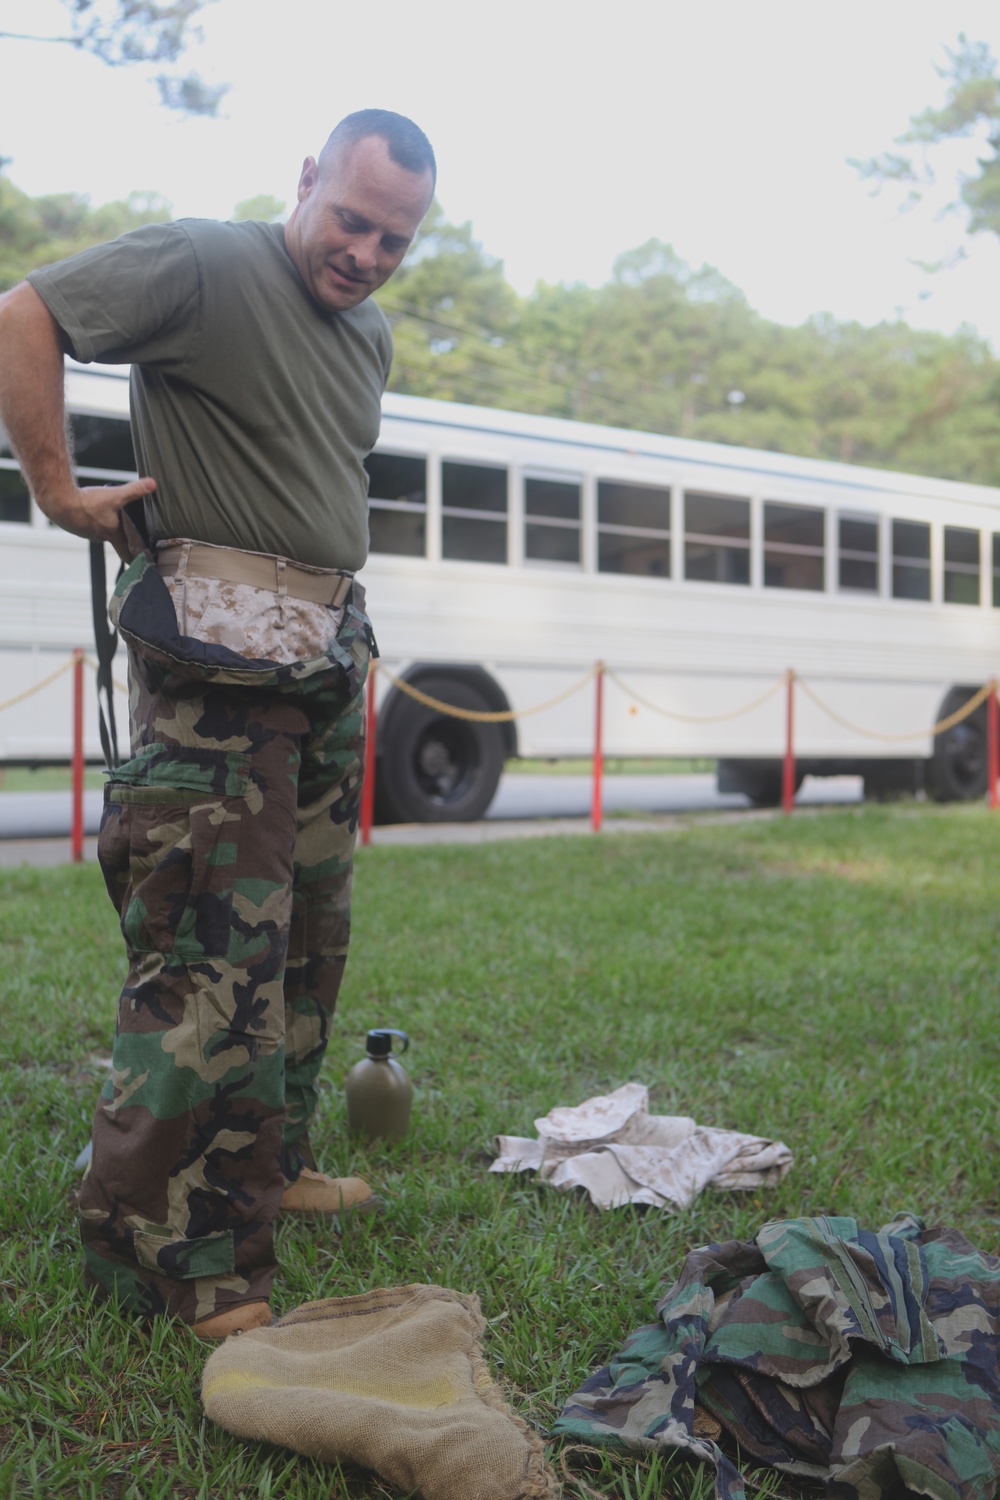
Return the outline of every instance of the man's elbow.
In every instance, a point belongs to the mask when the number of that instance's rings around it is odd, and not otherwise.
[[[48,312],[40,296],[27,281],[21,281],[0,295],[0,320],[7,325],[14,326],[26,320],[31,320],[40,316],[39,309]]]
[[[61,354],[69,352],[68,340],[39,295],[28,282],[23,281],[0,295],[0,347],[5,349],[38,347],[45,344],[56,347]]]

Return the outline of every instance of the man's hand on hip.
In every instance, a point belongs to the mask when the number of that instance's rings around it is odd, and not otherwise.
[[[36,493],[36,501],[47,516],[64,530],[91,541],[110,542],[120,557],[127,563],[133,555],[126,541],[121,513],[124,506],[153,492],[157,485],[152,478],[146,477],[121,485],[74,488],[57,498]]]

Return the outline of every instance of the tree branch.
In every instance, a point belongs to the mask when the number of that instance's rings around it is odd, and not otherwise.
[[[195,16],[214,0],[119,0],[99,11],[94,0],[61,0],[70,11],[74,31],[68,35],[39,35],[0,31],[0,40],[20,40],[70,46],[89,53],[111,67],[176,63],[192,39],[201,39],[201,29],[193,24]],[[182,77],[164,74],[154,77],[163,105],[190,115],[215,116],[228,85],[208,85],[195,72]]]
[[[34,42],[40,42],[64,44],[80,47],[84,45],[83,38],[76,36],[52,36],[16,33],[7,31],[0,31],[0,40],[24,40]]]

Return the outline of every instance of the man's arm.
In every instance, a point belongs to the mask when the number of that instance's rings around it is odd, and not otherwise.
[[[123,506],[155,490],[155,480],[145,477],[125,485],[79,488],[76,482],[66,440],[63,392],[63,334],[39,294],[26,282],[0,297],[0,419],[9,436],[34,499],[45,515],[66,531],[89,540],[111,542],[122,559],[129,560],[120,513]]]

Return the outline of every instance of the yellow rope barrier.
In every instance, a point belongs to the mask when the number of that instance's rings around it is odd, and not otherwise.
[[[520,710],[492,711],[479,711],[463,709],[427,695],[418,688],[395,675],[378,661],[377,670],[385,675],[394,687],[421,704],[449,716],[468,721],[484,723],[498,723],[509,722],[550,708],[569,698],[594,678],[599,669],[595,665],[580,679],[567,689],[542,703]]]
[[[995,679],[991,679],[955,712],[926,729],[903,733],[884,733],[863,728],[841,715],[822,700],[801,677],[796,676],[796,681],[806,695],[824,712],[843,727],[862,736],[886,742],[899,742],[924,738],[929,734],[934,737],[944,733],[973,714],[989,696],[995,684]]]
[[[73,666],[73,658],[71,658],[50,674],[30,687],[4,701],[0,701],[0,712],[23,701],[44,688],[56,680]]]
[[[21,692],[7,699],[0,702],[0,712],[12,707],[25,700],[54,682],[74,665],[74,658],[71,658],[45,677]],[[128,693],[128,686],[116,679],[112,679],[114,686],[124,693]],[[88,656],[84,656],[82,661],[96,671],[97,663]]]
[[[479,711],[464,709],[435,698],[395,675],[380,663],[372,662],[372,668],[383,672],[392,685],[409,697],[433,710],[462,720],[485,723],[510,722],[554,707],[580,690],[602,670],[630,699],[658,715],[688,724],[711,724],[732,720],[756,709],[776,695],[791,677],[814,704],[843,727],[864,737],[887,742],[899,742],[939,736],[972,715],[986,700],[997,685],[996,679],[990,679],[955,712],[926,729],[902,733],[885,733],[868,729],[843,716],[826,703],[804,679],[794,672],[785,674],[760,696],[732,711],[708,716],[683,715],[654,704],[632,689],[612,670],[595,664],[576,683],[544,702],[521,710]],[[71,658],[47,676],[20,693],[0,702],[0,711],[12,707],[45,688],[74,666]],[[113,678],[114,686],[127,694],[127,685]],[[84,657],[85,663],[96,670],[97,665],[91,657]]]
[[[606,675],[631,699],[653,712],[676,721],[692,724],[708,724],[722,722],[733,719],[750,712],[775,696],[787,683],[787,674],[774,683],[768,690],[757,698],[735,710],[708,716],[692,716],[665,709],[652,703],[630,688],[610,669],[606,669]]]

